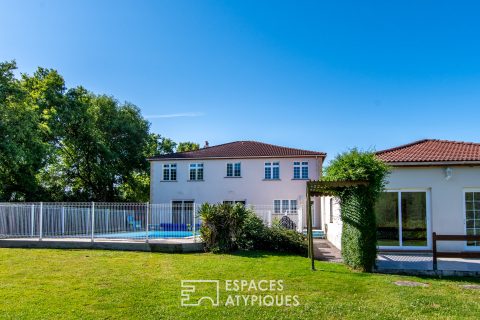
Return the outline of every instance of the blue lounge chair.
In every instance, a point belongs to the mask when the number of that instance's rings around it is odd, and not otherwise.
[[[138,229],[142,229],[142,226],[141,221],[137,220],[134,219],[134,216],[130,215],[131,216],[127,216],[127,221],[130,227],[133,228],[134,231]]]

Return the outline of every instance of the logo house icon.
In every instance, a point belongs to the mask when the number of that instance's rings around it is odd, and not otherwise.
[[[219,280],[182,280],[181,283],[182,290],[181,291],[181,306],[198,306],[202,305],[202,302],[206,302],[207,304],[209,300],[212,306],[219,306]]]

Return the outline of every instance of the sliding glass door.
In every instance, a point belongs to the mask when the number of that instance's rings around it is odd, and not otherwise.
[[[377,231],[377,240],[379,246],[400,246],[399,235],[399,229],[400,225],[399,221],[398,200],[398,194],[395,192],[386,192],[382,193],[376,205]]]
[[[382,193],[376,205],[375,209],[377,220],[377,234],[378,246],[383,247],[420,248],[427,248],[429,245],[428,237],[429,225],[428,220],[429,216],[428,209],[428,193],[425,191],[407,190],[403,191],[390,191]]]

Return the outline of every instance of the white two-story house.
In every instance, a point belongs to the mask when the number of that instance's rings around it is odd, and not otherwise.
[[[261,208],[268,208],[275,214],[305,212],[306,180],[319,180],[322,170],[322,164],[326,156],[326,153],[289,148],[252,141],[238,141],[220,145],[207,147],[194,151],[161,155],[150,158],[151,172],[150,201],[154,204],[170,204],[173,209],[172,213],[174,222],[176,216],[180,218],[182,212],[191,211],[194,204],[199,205],[206,202],[211,203],[240,203],[257,208],[259,213]],[[320,201],[316,200],[313,206],[314,227],[321,227],[320,214]],[[304,214],[298,219],[305,220]]]

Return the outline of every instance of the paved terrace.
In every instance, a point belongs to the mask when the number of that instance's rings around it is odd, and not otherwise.
[[[377,267],[376,272],[383,273],[401,274],[422,275],[460,276],[480,276],[480,259],[444,258],[438,258],[438,271],[433,271],[433,260],[431,254],[384,253],[380,252],[377,257]],[[322,239],[314,239],[314,251],[316,260],[334,262],[342,262],[341,251],[332,245],[328,240]]]
[[[451,275],[480,276],[480,259],[448,258],[438,258],[438,272],[433,271],[433,260],[431,254],[416,254],[386,253],[380,253],[377,258],[377,268],[378,272],[387,273],[400,273],[426,275],[442,275],[447,276]]]

